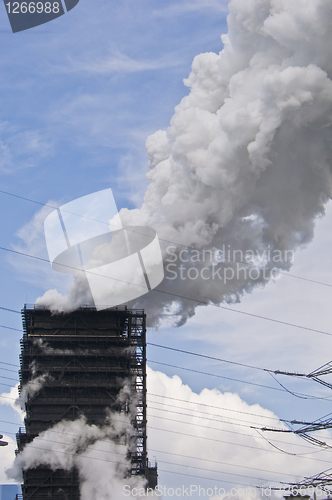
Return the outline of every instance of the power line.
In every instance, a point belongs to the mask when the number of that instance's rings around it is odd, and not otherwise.
[[[257,478],[253,476],[243,475],[245,474],[233,473],[228,471],[214,470],[196,466],[158,460],[158,463],[163,463],[168,465],[172,465],[178,467],[186,467],[186,468],[202,470],[213,473],[222,474],[232,475],[233,476],[259,480],[263,481],[267,481],[269,479],[263,478]],[[34,449],[41,450],[54,453],[55,455],[58,453],[62,453],[81,458],[96,460],[109,463],[114,463],[118,465],[119,461],[110,460],[105,458],[98,458],[94,456],[87,456],[83,454],[77,454],[77,452],[70,452],[58,449],[54,450],[48,450],[44,448],[33,445],[33,442],[28,444],[30,449]],[[125,458],[121,453],[113,451],[110,452],[106,450],[96,449],[94,447],[93,451],[101,452],[101,453],[121,455],[124,460]],[[65,445],[69,443],[64,442],[64,443],[43,438],[39,438],[38,441],[41,441],[53,443],[61,445],[61,444]],[[274,471],[268,471],[257,469],[253,469],[259,472],[265,472],[279,474],[279,473]],[[281,475],[294,476],[288,473],[280,473]],[[89,444],[85,451],[89,451]],[[279,482],[276,480],[270,480],[272,482]],[[242,466],[236,465],[237,469]],[[110,438],[110,442],[113,444],[114,443]],[[130,466],[130,461],[128,461],[128,466]],[[8,443],[12,445],[14,443]],[[6,433],[9,434],[14,434],[12,433]]]
[[[0,370],[8,371],[12,372],[17,373],[17,370],[12,370],[8,368],[6,368],[0,367]]]
[[[228,411],[230,412],[234,412],[247,415],[251,415],[251,416],[277,420],[279,421],[280,419],[276,417],[264,416],[254,413],[245,412],[243,411],[226,408],[221,407],[219,406],[209,405],[205,403],[203,403],[192,401],[161,395],[148,392],[146,396],[153,396],[161,398],[166,399],[197,405],[215,409]],[[281,420],[285,422],[287,421],[285,420]]]
[[[16,310],[11,309],[3,307],[0,307],[1,310],[3,310],[16,313],[21,314],[21,312]]]
[[[150,359],[147,359],[147,362],[150,363],[158,364],[164,366],[175,368],[187,371],[204,375],[211,376],[228,380],[247,384],[278,391],[284,392],[284,390],[279,388],[274,387],[256,383],[233,378],[220,375],[216,374],[209,373],[197,370],[187,368],[180,366],[173,365],[157,361],[154,361]]]
[[[247,364],[233,361],[224,359],[202,354],[180,349],[162,345],[153,343],[151,342],[147,342],[147,345],[160,348],[183,353],[190,355],[199,357],[218,361],[230,364],[235,365],[266,372],[270,372],[278,374],[289,375],[295,375],[301,377],[305,377],[308,375],[302,374],[296,374],[282,371],[259,367],[252,365]],[[0,309],[3,309],[17,313],[22,313],[19,311],[13,310],[0,307]],[[11,327],[0,325],[0,327],[5,328],[12,329]],[[23,333],[22,329],[13,329],[19,331]]]
[[[256,386],[282,392],[291,392],[284,388],[274,387],[242,380],[224,376],[187,368],[181,366],[173,365],[149,359],[148,362],[178,369],[204,375],[211,376],[228,380],[237,382]],[[291,393],[294,395],[299,395],[303,396],[307,399],[324,400],[331,400],[332,396],[326,397],[320,397],[312,395],[301,393]]]
[[[218,461],[205,460],[200,458],[190,457],[197,460],[206,461],[212,462],[224,465],[228,465],[243,468],[255,470],[261,472],[273,472],[267,470],[258,468],[254,468],[247,466],[242,466],[238,464],[231,464]],[[216,440],[218,442],[229,444],[236,446],[245,447],[272,453],[276,453],[275,451],[262,448],[245,445],[241,443],[230,443],[226,441]],[[150,427],[150,429],[160,430],[177,434],[189,436],[200,439],[212,440],[214,439],[194,435],[190,435],[179,432],[173,430],[163,429],[159,429],[154,427]],[[76,434],[49,429],[44,432],[54,433],[62,436],[66,436],[81,437],[81,434]],[[56,441],[51,440],[44,437],[37,436],[37,441],[42,441],[49,442],[57,444],[67,444],[67,442],[63,443]],[[111,452],[104,450],[100,450],[96,449],[93,451],[98,451],[103,452],[109,454],[122,454],[112,450]],[[322,462],[327,463],[331,463],[324,460],[310,458],[310,460]],[[124,423],[126,420],[113,419],[113,421]],[[165,453],[173,455],[182,456],[180,455],[169,452],[163,452]],[[279,474],[285,475],[289,475],[291,474],[280,472],[276,472]],[[5,434],[15,435],[15,433],[11,432],[6,432]],[[301,458],[308,458],[301,455],[295,455]],[[158,452],[163,453],[162,451],[154,450],[153,451]],[[220,471],[213,471],[209,470],[212,472],[222,472]],[[7,421],[1,421],[7,423],[11,423]],[[20,424],[12,423],[13,425],[18,425]],[[183,465],[181,464],[172,464],[175,465]]]
[[[241,433],[241,432],[232,431],[225,429],[214,429],[210,427],[199,425],[201,424],[190,423],[189,425],[196,427],[202,428],[206,428],[210,430],[216,430],[219,432],[229,433],[237,435],[246,437],[253,438],[253,435]],[[274,442],[280,443],[284,444],[308,449],[308,445],[304,445],[299,443],[288,443],[290,442],[275,439]],[[155,418],[159,418],[163,420],[179,423],[183,423],[187,425],[187,422],[171,419],[152,414],[149,411],[149,417]],[[0,422],[21,427],[22,423],[11,422],[2,420]],[[53,432],[63,434],[75,436],[79,437],[79,434],[62,433],[59,431],[55,431],[51,429],[47,429]],[[291,454],[300,457],[306,455],[311,455],[318,452],[312,452],[304,454]],[[330,461],[319,459],[312,458],[312,460],[324,463],[330,463]],[[259,435],[259,439],[266,441],[273,446],[265,437]],[[9,434],[13,434],[15,433],[6,432]],[[206,460],[200,458],[198,460]],[[219,463],[223,464],[223,462],[215,462]],[[198,417],[203,419],[205,417]],[[172,413],[178,413],[174,412],[170,411]],[[322,451],[327,451],[325,450],[319,450]],[[239,425],[238,423],[234,425]],[[211,461],[210,459],[206,461]]]
[[[212,303],[209,301],[204,301],[200,300],[163,290],[154,287],[154,291],[165,295],[172,296],[197,303],[199,305],[209,305],[224,310],[233,312],[247,316],[279,324],[286,326],[325,335],[332,336],[332,333],[300,325],[293,323],[271,318],[265,316],[247,312]],[[137,286],[139,288],[145,289],[145,287],[140,285],[115,278],[98,274],[90,271],[63,264],[57,264],[66,268],[91,274],[104,277],[111,280]],[[36,256],[23,252],[3,247],[0,247],[0,250],[31,258],[40,261],[45,262],[49,264],[49,260],[41,257]]]
[[[214,377],[246,384],[277,391],[284,392],[290,392],[283,385],[282,388],[275,387],[269,386],[262,384],[256,383],[234,378],[220,375],[187,368],[181,366],[173,365],[149,359],[147,359],[147,362],[160,365],[174,368],[183,370]],[[300,393],[291,392],[292,395],[302,397],[308,399],[329,400],[332,396],[328,397],[321,397]],[[0,378],[11,380],[18,382],[18,379],[14,379],[12,378],[0,376]]]
[[[161,345],[149,342],[147,342],[147,346],[148,345],[164,349],[182,353],[186,354],[203,358],[209,359],[226,363],[230,364],[244,367],[249,368],[266,372],[271,372],[275,373],[275,371],[273,370],[259,367],[238,362],[223,359],[211,356],[193,352],[176,348]]]
[[[17,331],[21,333],[23,333],[22,329],[19,329],[11,327],[4,325],[0,325],[0,329],[1,328],[12,330]]]
[[[272,472],[262,469],[258,469],[253,467],[242,465],[236,464],[232,464],[228,462],[225,462],[217,461],[205,458],[199,458],[192,456],[185,455],[171,452],[158,450],[150,449],[149,450],[150,453],[160,453],[174,456],[178,456],[182,458],[190,459],[195,460],[199,460],[205,462],[209,462],[218,464],[223,465],[229,465],[233,466],[247,469],[251,470],[255,470],[265,472]],[[326,463],[330,463],[332,462],[328,461],[318,460]],[[278,472],[278,474],[282,474],[284,473]],[[285,475],[290,475],[286,473]]]
[[[265,385],[247,381],[242,380],[224,376],[216,374],[213,374],[183,367],[164,363],[156,361],[149,359],[147,362],[161,365],[179,369],[196,373],[228,380],[259,387],[278,391],[285,392],[285,390],[283,389]],[[1,379],[5,379],[14,381],[18,382],[20,380],[8,377],[0,376]],[[330,399],[328,398],[320,398],[315,396],[313,399]],[[311,396],[307,395],[308,398],[311,398]]]
[[[188,466],[184,464],[175,463],[171,462],[158,461],[158,462],[176,466],[177,467],[189,467],[191,468],[205,470],[212,473],[225,474],[233,475],[239,477],[244,477],[252,479],[257,480],[267,481],[268,479],[257,478],[253,476],[249,476],[245,475],[232,473],[224,471],[220,471],[202,468],[194,466]],[[102,461],[102,462],[113,463],[117,464],[120,462],[79,454],[78,456],[77,452],[72,453],[61,450],[55,450],[57,451],[50,450],[54,453],[61,453],[88,459]],[[174,472],[182,476],[187,476],[194,477],[202,479],[209,479],[215,481],[228,483],[235,484],[239,484],[230,481],[213,478],[204,478],[197,476],[198,475],[193,476],[189,474],[185,474],[178,472]],[[31,448],[45,451],[45,448],[33,446],[29,442],[29,447]],[[162,470],[158,468],[158,472],[171,472],[173,475],[173,471]],[[42,440],[56,443],[57,444],[62,444],[54,441],[42,439]],[[113,451],[112,450],[111,454],[121,454]],[[104,450],[98,450],[105,453],[110,453]],[[276,480],[268,480],[274,482],[279,482]],[[8,444],[13,445],[13,442]],[[242,466],[237,465],[238,468]],[[12,434],[11,432],[6,434]],[[93,451],[98,451],[97,449]],[[127,463],[130,465],[130,462]],[[261,471],[264,472],[264,470]]]
[[[10,378],[11,377],[0,376],[0,378],[8,380],[12,380],[13,381],[18,382],[18,379]]]
[[[59,209],[59,206],[55,206],[27,198],[4,190],[0,190],[0,193],[32,203],[51,208],[55,210]],[[282,275],[291,277],[312,283],[332,288],[332,284],[326,283],[295,275],[288,272],[287,273],[279,271]],[[199,250],[193,247],[189,246],[176,242],[160,238],[158,239],[165,243],[169,243],[176,246],[187,250],[196,251],[202,253],[206,250]],[[109,221],[103,221],[65,210],[62,208],[61,210],[65,213],[107,225],[109,228],[110,224]],[[253,266],[251,262],[244,261],[233,259],[229,257],[224,261],[230,262],[239,263],[250,267],[263,269],[263,266]],[[143,234],[138,231],[136,231],[131,228],[129,231],[134,233]],[[122,229],[122,227],[113,224],[113,226],[119,229]]]
[[[206,412],[204,416],[195,415],[191,415],[187,413],[183,413],[172,410],[168,408],[157,408],[151,407],[148,403],[148,408],[153,409],[159,411],[166,411],[172,413],[179,414],[196,418],[200,418],[206,420],[210,420],[215,421],[221,423],[225,423],[228,425],[234,425],[243,426],[249,428],[253,428],[252,426],[252,422],[240,420],[240,421],[245,422],[251,424],[251,425],[243,425],[233,421],[229,422],[221,420],[212,419],[206,416]],[[252,437],[252,435],[224,429],[216,428],[214,430],[248,437]],[[184,423],[184,422],[178,420],[170,419],[166,417],[161,417],[158,415],[150,415],[156,418],[161,418],[165,420],[169,420],[173,422]],[[291,443],[283,441],[277,440],[275,441],[285,444],[289,444],[302,447],[308,448],[308,446],[301,445],[296,443]],[[202,428],[202,427],[207,427],[193,423],[188,423],[191,425]],[[9,397],[0,396],[5,399],[10,399],[15,401],[17,399]],[[211,426],[207,428],[212,429]],[[194,409],[189,411],[195,411]],[[261,418],[265,418],[263,415]],[[20,425],[19,423],[14,425]],[[239,420],[238,418],[234,420]]]
[[[263,487],[261,486],[244,484],[240,484],[237,482],[227,480],[223,480],[214,478],[209,478],[196,475],[186,474],[175,471],[170,471],[158,468],[159,473],[160,472],[164,472],[168,473],[173,474],[190,477],[194,477],[196,479],[200,479],[212,481],[225,483],[229,484],[233,484],[238,486],[242,486],[249,487],[254,489],[258,489]],[[174,488],[166,488],[165,486],[166,490],[173,489],[174,492]],[[257,478],[253,478],[251,479],[255,479]],[[283,488],[279,488],[277,489],[281,489]]]
[[[186,425],[190,425],[202,429],[214,430],[220,432],[224,432],[247,437],[254,438],[253,435],[246,434],[234,431],[230,431],[225,429],[215,428],[208,426],[204,426],[200,424],[197,424],[186,421],[180,421],[175,419],[171,419],[163,416],[151,415],[151,417],[156,418],[160,418],[160,419],[172,422],[179,423]],[[318,452],[298,453],[292,453],[282,450],[274,445],[262,436],[259,437],[283,453],[302,458],[307,456],[311,456],[312,454]],[[290,443],[285,441],[275,440],[276,442],[293,446],[299,446],[308,449],[308,446],[306,446],[294,443]],[[311,460],[317,461],[330,464],[332,462],[324,460],[312,458],[310,457]],[[257,428],[252,426],[245,426],[244,427],[251,428],[257,431]],[[242,425],[237,423],[233,423],[233,425]],[[228,425],[232,425],[231,423],[227,423]],[[159,411],[164,411],[163,409]],[[153,428],[152,426],[148,428]],[[302,437],[302,435],[299,436]]]
[[[263,451],[266,453],[276,453],[280,454],[280,451],[268,450],[263,448],[242,444],[244,443],[238,443],[230,442],[218,439],[214,438],[216,437],[211,438],[204,436],[199,436],[172,430],[159,428],[151,426],[149,426],[149,429],[176,434],[179,435],[190,437],[192,437],[196,439],[200,439],[204,440],[211,441],[218,443],[228,444],[234,446],[236,446]],[[314,460],[314,459],[307,457],[300,456],[297,458]]]
[[[239,419],[235,417],[232,417],[232,420],[225,421],[220,419],[225,417],[220,415],[218,419],[211,418],[211,414],[204,412],[198,412],[199,413],[203,413],[203,415],[197,415],[197,411],[193,409],[188,410],[194,413],[191,414],[180,412],[174,410],[170,410],[168,406],[167,408],[164,403],[152,402],[152,404],[162,404],[163,406],[162,408],[154,407],[148,402],[148,408],[154,410],[186,416],[203,419],[204,421],[208,421],[207,420],[219,423],[224,423],[228,425],[236,425],[243,426],[248,428],[252,428],[252,422],[247,420]],[[243,425],[233,421],[235,420],[240,422],[244,422],[251,425]],[[241,434],[245,436],[251,436],[248,434]],[[179,407],[179,409],[185,409],[187,408]],[[260,418],[265,419],[262,415]],[[171,407],[178,409],[178,407]],[[230,416],[225,418],[231,418]]]
[[[178,401],[183,402],[187,404],[193,404],[197,405],[225,411],[233,412],[246,415],[257,417],[264,419],[268,419],[280,421],[287,423],[287,422],[291,423],[291,420],[281,419],[277,417],[273,417],[269,416],[261,415],[254,413],[246,412],[238,410],[220,407],[218,406],[209,405],[197,402],[164,396],[151,393],[147,392],[147,397],[153,396],[165,399],[169,399]],[[219,415],[209,413],[200,411],[196,409],[184,408],[186,409],[204,414],[204,415],[219,416]],[[0,396],[5,399],[9,399],[14,400],[18,399],[1,395]],[[155,401],[151,403],[157,404],[161,404],[165,405],[166,403],[163,402],[161,403]],[[176,406],[172,406],[172,408],[179,408]]]
[[[9,363],[1,361],[0,360],[0,364],[6,364],[4,365],[14,366],[19,368],[21,366],[14,364]]]

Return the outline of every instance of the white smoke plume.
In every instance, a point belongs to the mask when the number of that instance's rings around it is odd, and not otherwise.
[[[107,423],[103,426],[89,425],[83,417],[75,421],[63,421],[57,424],[51,429],[45,431],[24,447],[23,451],[18,454],[12,468],[7,470],[7,476],[20,482],[22,471],[42,465],[49,467],[53,470],[62,469],[69,471],[75,467],[78,471],[80,482],[80,492],[82,500],[89,500],[96,498],[103,500],[116,500],[123,497],[123,487],[128,484],[130,488],[145,488],[145,478],[130,476],[124,479],[130,468],[131,464],[127,457],[127,453],[132,444],[135,433],[130,421],[130,416],[120,414],[109,414]]]
[[[23,422],[25,415],[25,404],[29,397],[30,399],[41,390],[47,380],[51,379],[50,375],[45,373],[34,377],[28,382],[20,387],[19,383],[10,389],[10,393],[2,393],[0,396],[0,404],[9,405],[17,412]],[[33,375],[35,372],[35,364],[32,368]]]
[[[60,312],[69,312],[74,310],[83,305],[93,305],[93,301],[89,287],[84,273],[78,271],[73,273],[74,279],[68,289],[68,295],[63,295],[56,289],[50,289],[41,297],[37,298],[34,305],[44,307],[50,310]]]
[[[18,400],[23,406],[29,397],[30,398],[31,398],[40,391],[47,380],[51,378],[48,374],[42,374],[32,379],[28,382],[22,386],[19,396]]]
[[[220,54],[210,53],[200,54],[194,60],[191,73],[185,83],[191,91],[176,108],[169,129],[151,135],[146,141],[150,170],[147,175],[150,182],[141,208],[133,210],[122,209],[120,215],[124,226],[143,225],[154,227],[163,243],[166,276],[159,288],[136,302],[135,306],[145,308],[151,325],[157,325],[164,315],[173,315],[178,325],[183,324],[200,303],[238,302],[243,294],[273,278],[278,270],[287,270],[291,268],[293,251],[306,244],[313,238],[315,219],[324,213],[324,205],[332,195],[332,179],[331,175],[332,63],[330,58],[332,9],[331,0],[232,0],[229,5],[228,33],[222,36],[224,47]],[[63,311],[64,298],[50,291],[36,302]],[[73,309],[85,301],[86,295],[74,286],[66,300],[66,307]],[[250,266],[240,263],[248,260],[259,267],[250,274]],[[189,246],[193,251],[179,253]],[[204,249],[211,254],[198,253]],[[230,262],[227,254],[230,249]]]
[[[144,224],[156,228],[160,239],[178,243],[171,249],[174,254],[182,249],[181,245],[202,249],[231,249],[231,256],[238,260],[251,251],[259,254],[261,267],[289,269],[292,260],[287,250],[294,250],[312,240],[315,218],[324,213],[324,204],[331,198],[332,188],[331,166],[332,66],[330,55],[332,7],[330,0],[232,0],[229,5],[228,34],[223,36],[224,48],[219,55],[213,53],[201,54],[195,58],[190,76],[185,82],[191,91],[177,107],[169,128],[149,137],[146,144],[150,162],[149,185],[141,209],[120,211],[125,224]],[[253,279],[243,272],[245,267],[234,263],[219,264],[219,268],[232,267],[235,272],[234,279],[208,279],[209,271],[195,279],[195,271],[188,277],[187,272],[190,267],[212,267],[214,263],[193,253],[182,254],[184,259],[192,258],[191,262],[181,262],[178,258],[169,279],[164,280],[161,289],[200,301],[217,303],[238,300],[242,293],[269,280],[269,273],[252,273]],[[162,312],[175,305],[180,325],[194,312],[195,302],[162,294],[155,291],[139,301],[140,305],[153,314],[152,320],[157,322]],[[177,268],[181,264],[185,269],[181,277]],[[168,252],[168,263],[176,258]],[[244,269],[237,277],[236,267]]]
[[[43,387],[47,380],[51,380],[53,378],[47,373],[43,373],[37,376],[37,365],[34,360],[30,365],[32,376],[31,380],[20,386],[18,390],[19,391],[19,395],[15,402],[15,405],[20,407],[22,411],[25,411],[25,404],[28,399],[36,395]]]
[[[33,344],[39,348],[44,354],[53,355],[61,354],[63,356],[84,355],[99,354],[101,350],[92,348],[86,349],[82,348],[64,349],[58,349],[51,347],[49,343],[44,340],[39,338],[33,340]],[[134,354],[136,347],[130,346],[122,349],[122,353],[129,353]],[[111,348],[105,349],[105,352],[114,354],[118,353],[118,349],[109,347]],[[125,384],[126,390],[127,391],[129,390]],[[122,394],[122,392],[118,395]]]

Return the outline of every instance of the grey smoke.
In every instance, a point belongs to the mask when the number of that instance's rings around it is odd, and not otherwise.
[[[313,238],[315,219],[324,213],[324,205],[330,199],[332,191],[331,163],[332,67],[330,52],[332,41],[332,3],[328,0],[232,0],[229,5],[228,34],[223,36],[224,48],[219,54],[210,53],[198,55],[193,62],[191,74],[185,82],[191,91],[177,107],[169,128],[151,135],[146,142],[150,168],[148,175],[150,181],[141,209],[121,210],[123,224],[144,224],[156,228],[160,240],[175,241],[179,252],[183,245],[199,249],[225,249],[241,250],[243,255],[250,250],[259,253],[295,251]],[[271,276],[261,270],[259,278],[251,279],[243,273],[226,283],[219,279],[166,279],[159,288],[181,296],[214,303],[238,301],[243,293],[267,282]],[[155,291],[140,299],[136,305],[145,309],[151,322],[158,323],[165,313],[175,314],[179,325],[194,313],[198,303]],[[283,270],[290,269],[293,259],[285,257],[280,262],[264,257],[260,265],[268,270],[273,267]],[[185,268],[212,266],[206,261],[182,263]],[[219,264],[221,268],[237,265],[228,262]]]
[[[43,432],[30,443],[26,444],[22,452],[17,455],[13,467],[6,471],[8,477],[20,482],[22,471],[42,465],[47,466],[52,470],[64,469],[69,471],[74,468],[78,470],[80,481],[80,493],[82,500],[90,500],[94,498],[106,500],[115,500],[123,497],[123,486],[128,484],[132,488],[145,488],[145,478],[130,476],[124,479],[130,469],[130,462],[127,457],[128,450],[132,444],[135,432],[131,424],[129,416],[121,413],[109,413],[107,421],[104,426],[89,425],[83,417],[75,421],[63,421],[57,424],[53,428]]]
[[[30,364],[30,368],[32,376],[31,380],[30,380],[24,384],[18,386],[18,396],[15,400],[14,405],[20,408],[22,412],[25,412],[25,404],[29,398],[31,398],[39,392],[48,380],[49,381],[53,379],[48,373],[44,373],[37,375],[38,369],[37,365],[35,361]]]
[[[228,34],[221,37],[225,48],[218,54],[212,53],[200,54],[194,60],[191,73],[185,83],[191,91],[177,106],[168,130],[155,132],[146,142],[150,170],[147,176],[150,181],[141,209],[120,211],[123,226],[147,226],[155,228],[162,243],[166,267],[169,263],[168,245],[172,244],[177,265],[183,265],[184,280],[176,267],[170,267],[177,275],[166,272],[166,277],[158,289],[139,299],[134,305],[145,309],[151,325],[157,325],[166,317],[172,316],[178,325],[183,324],[201,303],[238,302],[243,294],[265,284],[274,276],[270,269],[290,270],[292,258],[284,252],[297,250],[313,238],[315,219],[324,213],[324,206],[332,195],[331,161],[332,69],[330,50],[332,43],[332,5],[330,0],[232,0],[229,5]],[[36,301],[52,309],[65,310],[86,302],[86,291],[80,282],[81,290],[74,284],[65,298],[53,289]],[[249,252],[257,253],[259,268],[256,275],[246,273],[250,266],[236,262],[221,262],[214,259],[224,248],[239,251],[245,256]],[[211,250],[211,259],[199,259],[195,253],[184,254],[189,262],[179,262],[179,252],[187,247],[197,250]],[[223,273],[226,267],[235,271],[234,278],[225,280]],[[198,270],[198,279],[188,278],[187,273],[192,267]],[[273,252],[280,252],[284,258],[275,261]],[[219,268],[222,278],[210,278]]]

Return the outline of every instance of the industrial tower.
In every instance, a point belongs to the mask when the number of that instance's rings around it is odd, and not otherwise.
[[[47,309],[25,306],[22,312],[23,327],[24,331],[21,346],[20,391],[29,382],[44,374],[43,385],[34,395],[28,396],[26,403],[25,429],[21,429],[17,435],[18,452],[42,432],[52,427],[57,423],[64,420],[75,420],[84,416],[89,424],[104,425],[108,411],[129,413],[129,407],[133,400],[137,409],[132,415],[132,424],[135,430],[136,443],[128,458],[131,463],[131,474],[146,477],[149,487],[155,488],[157,481],[157,466],[149,467],[147,459],[146,428],[146,331],[144,310],[129,310],[125,307],[120,307],[98,311],[93,308],[81,308],[69,314],[53,314]],[[52,470],[46,466],[40,466],[23,472],[23,483],[22,488],[23,500],[79,500],[79,484],[77,471]],[[130,386],[131,401],[118,398],[119,392],[128,382]]]

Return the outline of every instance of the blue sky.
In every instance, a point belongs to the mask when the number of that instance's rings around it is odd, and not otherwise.
[[[111,186],[119,209],[140,207],[147,184],[146,138],[158,130],[167,128],[176,107],[189,90],[182,82],[189,75],[193,59],[198,53],[222,51],[223,46],[220,35],[227,32],[227,2],[219,1],[189,0],[184,2],[151,0],[117,2],[110,0],[82,0],[70,13],[45,25],[12,35],[4,7],[0,7],[0,160],[1,190],[45,204],[66,202]],[[149,342],[267,368],[309,372],[329,361],[330,340],[328,336],[240,315],[211,306],[199,308],[195,317],[179,329],[166,326],[147,335]],[[151,368],[172,377],[176,374],[197,394],[205,389],[238,394],[247,405],[259,405],[281,418],[316,419],[330,412],[331,402],[296,398],[289,393],[182,370],[176,366],[282,389],[268,374],[149,346],[148,353]],[[245,296],[236,309],[330,333],[331,288],[285,276],[276,282]],[[20,311],[25,302],[32,303],[50,287],[63,286],[47,264],[13,256],[1,250],[0,271],[0,306]],[[0,192],[1,222],[1,247],[33,251],[47,259],[46,248],[28,239],[42,206]],[[332,283],[330,226],[332,219],[332,207],[328,206],[326,217],[317,221],[314,242],[297,252],[292,274],[319,282]],[[0,328],[1,361],[18,365],[20,332]],[[330,397],[329,389],[300,381],[279,379],[292,390],[321,397]],[[19,314],[0,311],[2,325],[21,329]],[[189,483],[187,479],[160,472],[160,483],[169,485]],[[2,406],[2,420],[17,422],[19,418],[10,407]],[[14,438],[15,426],[1,423],[0,430]],[[8,392],[12,382],[2,378],[1,392]],[[149,447],[159,436],[151,429]],[[1,375],[16,378],[16,373],[1,371]],[[309,470],[299,466],[298,477]],[[168,367],[155,362],[173,365]]]
[[[188,75],[193,56],[201,50],[221,50],[220,34],[226,21],[223,9],[210,7],[205,12],[198,3],[196,8],[178,9],[175,2],[156,6],[155,2],[113,2],[98,2],[98,13],[90,2],[81,1],[79,7],[62,17],[46,25],[13,35],[4,11],[0,19],[3,54],[1,64],[1,139],[2,155],[1,164],[2,190],[45,203],[53,199],[60,203],[112,186],[118,207],[131,207],[140,204],[146,185],[145,174],[147,167],[145,148],[146,136],[158,129],[167,126],[175,106],[187,91],[181,80]],[[32,218],[39,206],[1,194],[3,238],[4,247],[15,243],[17,231]],[[28,298],[31,302],[39,292],[20,282],[20,272],[16,276],[14,287],[12,271],[5,266],[1,275],[11,281],[12,300],[22,305]],[[10,300],[5,289],[3,300]]]

